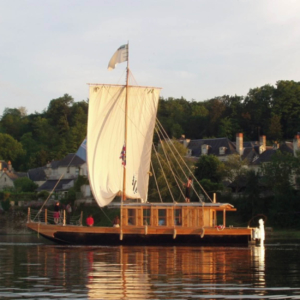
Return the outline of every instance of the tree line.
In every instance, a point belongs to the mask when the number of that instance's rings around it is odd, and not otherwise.
[[[268,142],[290,139],[300,130],[300,82],[282,80],[277,82],[275,86],[269,84],[259,87],[250,89],[246,96],[233,96],[225,95],[202,101],[188,101],[182,97],[178,99],[170,97],[166,99],[160,99],[157,117],[170,137],[177,138],[184,134],[191,139],[198,139],[212,137],[227,137],[233,141],[236,133],[240,132],[244,133],[244,140],[257,140],[259,135],[266,135]],[[45,165],[48,161],[60,159],[69,153],[75,152],[86,135],[88,107],[88,101],[75,102],[71,95],[65,94],[64,96],[51,100],[47,108],[42,112],[27,115],[25,107],[15,108],[5,108],[0,120],[0,159],[12,161],[15,169],[21,171]]]

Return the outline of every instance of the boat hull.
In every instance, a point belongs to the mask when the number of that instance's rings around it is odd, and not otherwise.
[[[126,227],[122,228],[108,227],[92,227],[65,225],[67,226],[28,222],[27,227],[45,237],[57,243],[77,245],[179,245],[224,244],[247,244],[251,239],[251,228],[224,228],[222,231],[217,228],[185,228],[175,227],[171,228],[165,227]]]

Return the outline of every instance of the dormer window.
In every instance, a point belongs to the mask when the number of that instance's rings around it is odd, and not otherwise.
[[[219,149],[219,153],[220,155],[224,155],[226,151],[227,148],[225,147],[220,147]]]
[[[260,155],[263,151],[264,153],[264,148],[261,144],[261,146],[259,146],[259,153]]]
[[[202,155],[207,155],[208,153],[208,151],[209,145],[204,144],[204,145],[201,146],[201,151]]]

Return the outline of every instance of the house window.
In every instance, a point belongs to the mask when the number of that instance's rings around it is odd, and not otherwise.
[[[158,212],[159,221],[158,224],[160,226],[165,226],[166,224],[166,209],[159,209]]]
[[[149,209],[143,209],[143,225],[152,225],[150,224],[151,210]]]
[[[201,147],[201,151],[202,155],[204,155],[208,154],[208,145],[202,145]]]
[[[78,168],[80,167],[76,168],[75,173],[76,177],[78,177],[80,172],[80,168]]]
[[[219,153],[220,155],[224,155],[226,150],[226,147],[220,147],[219,149]]]
[[[188,149],[187,155],[190,156],[192,156],[192,150],[190,149]]]
[[[135,225],[135,209],[128,209],[128,225]]]
[[[176,226],[181,226],[182,224],[182,213],[181,209],[175,209],[174,212],[174,222]]]

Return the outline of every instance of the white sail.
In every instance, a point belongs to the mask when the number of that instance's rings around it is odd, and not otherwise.
[[[98,203],[101,207],[108,205],[119,192],[123,190],[123,179],[122,150],[124,146],[125,107],[126,91],[126,86],[108,85],[90,85],[87,143],[87,160],[90,185],[95,198]],[[156,88],[129,86],[128,91],[127,141],[126,148],[126,194],[127,198],[135,198],[145,201],[147,197],[152,142],[160,89]]]

